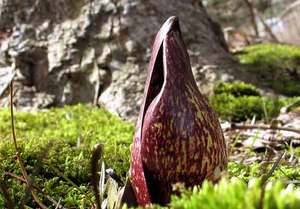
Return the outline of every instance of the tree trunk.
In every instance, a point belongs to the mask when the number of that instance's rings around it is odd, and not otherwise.
[[[256,38],[259,38],[259,32],[256,20],[256,16],[255,9],[251,1],[249,0],[244,0],[245,3],[249,11],[250,15],[251,22],[255,33]]]
[[[179,17],[184,39],[188,49],[194,74],[201,91],[206,94],[211,94],[214,83],[220,80],[228,80],[238,76],[237,65],[228,50],[220,26],[210,18],[202,4],[195,4],[194,0],[179,1],[175,0],[79,0],[75,1],[71,0],[10,0],[1,2],[0,9],[0,32],[10,31],[8,37],[1,40],[1,62],[5,63],[3,67],[12,66],[16,71],[16,79],[19,86],[17,94],[17,105],[21,106],[38,107],[57,106],[82,102],[92,103],[97,100],[110,110],[127,119],[135,119],[141,103],[150,51],[154,36],[162,23],[170,16],[175,15]]]

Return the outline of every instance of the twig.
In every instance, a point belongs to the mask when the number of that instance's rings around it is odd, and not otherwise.
[[[259,38],[259,32],[256,20],[256,14],[254,6],[250,0],[244,0],[244,2],[248,8],[248,9],[250,13],[250,18],[253,28],[254,29],[256,38]]]
[[[27,185],[31,193],[33,198],[40,208],[44,209],[48,209],[47,208],[43,203],[42,204],[32,188],[32,185],[30,181],[22,159],[21,156],[18,145],[17,144],[15,129],[14,123],[14,119],[13,102],[13,80],[11,81],[10,90],[10,102],[11,120],[12,133],[14,145],[16,152],[16,156],[19,163],[22,174]]]
[[[265,195],[265,189],[267,180],[272,176],[277,167],[278,167],[281,160],[285,154],[285,152],[283,152],[278,158],[275,163],[274,163],[272,167],[267,174],[262,176],[262,180],[261,184],[262,188],[261,194],[260,196],[259,209],[263,209],[264,207],[264,202],[263,202]]]
[[[61,171],[57,168],[51,165],[48,161],[49,160],[44,160],[43,162],[47,164],[51,170],[55,172],[59,177],[63,178],[66,182],[75,187],[82,192],[86,192],[83,189],[74,182],[67,176]],[[87,200],[90,202],[92,202],[92,200],[90,199]]]
[[[62,208],[60,206],[61,198],[60,198],[55,208],[56,209]]]
[[[64,208],[63,206],[59,204],[60,202],[59,200],[58,202],[51,197],[42,190],[36,186],[37,185],[32,184],[32,187],[39,192],[43,193],[45,195],[46,199],[47,199],[51,202],[52,202],[53,205],[59,208]],[[5,172],[4,175],[7,176],[11,177],[21,182],[21,183],[25,183],[26,185],[26,180],[24,178],[17,175],[13,173],[7,172]]]
[[[279,130],[293,132],[299,134],[300,134],[300,129],[290,128],[285,127],[281,127],[262,125],[250,125],[246,124],[244,125],[240,125],[234,123],[230,125],[232,126],[231,127],[230,130],[239,129],[253,129],[270,130]]]
[[[0,178],[0,190],[3,195],[4,199],[6,203],[6,207],[9,209],[14,209],[15,207],[12,201],[8,190],[7,189],[6,184],[5,186],[4,180],[3,182]]]
[[[273,174],[277,167],[278,167],[281,160],[285,154],[285,152],[283,152],[278,158],[274,164],[273,165],[269,172],[264,176],[263,175],[262,182],[264,185],[265,183]]]
[[[260,14],[258,10],[256,10],[257,14],[257,15],[259,19],[263,25],[265,29],[265,30],[270,36],[275,43],[280,43],[278,39],[274,33],[273,32],[270,26],[266,23],[261,14]]]
[[[49,167],[51,169],[60,177],[62,178],[71,185],[82,191],[82,189],[78,185],[65,175],[64,174],[64,173],[57,168],[51,165],[48,161],[44,161]]]

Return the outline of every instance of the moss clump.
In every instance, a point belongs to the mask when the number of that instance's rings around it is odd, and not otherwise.
[[[276,44],[258,44],[260,45],[255,45],[245,48],[245,50],[237,56],[242,64],[244,64],[248,70],[256,74],[266,87],[272,88],[279,93],[284,94],[290,96],[300,96],[300,48],[295,46]]]
[[[297,98],[283,99],[279,99],[275,100],[264,97],[262,97],[256,87],[252,85],[241,82],[235,82],[231,83],[221,83],[215,87],[214,91],[214,95],[210,97],[210,102],[213,107],[218,113],[221,118],[237,122],[244,121],[253,118],[255,115],[258,120],[265,118],[270,118],[274,117],[278,115],[281,107],[295,100]]]
[[[243,180],[236,178],[232,178],[229,180],[224,179],[219,183],[215,185],[208,182],[204,182],[201,188],[195,188],[192,190],[183,190],[179,197],[175,196],[174,195],[170,204],[170,208],[179,209],[219,209],[223,208],[238,209],[251,209],[255,208],[272,209],[295,209],[299,207],[300,201],[300,195],[299,197],[300,190],[293,188],[292,185],[287,186],[281,182],[270,182],[266,184],[264,196],[261,195],[262,190],[261,181],[254,178],[250,180],[248,184]],[[260,200],[263,196],[263,201]]]
[[[36,185],[49,195],[57,200],[62,199],[62,204],[68,208],[89,208],[93,202],[93,196],[89,184],[91,151],[93,146],[97,143],[104,143],[104,158],[106,166],[114,169],[117,175],[124,178],[129,168],[129,148],[132,141],[133,129],[133,125],[122,121],[104,110],[83,105],[53,109],[48,111],[35,113],[16,113],[16,128],[18,141],[27,170]],[[5,172],[21,175],[18,164],[15,160],[15,151],[13,147],[11,136],[10,117],[9,111],[2,109],[0,112],[0,172],[12,195],[16,204],[20,204],[26,192],[24,186],[15,180],[4,175]],[[31,197],[25,198],[25,204],[34,207]],[[0,194],[0,208],[4,207]],[[43,201],[46,202],[45,196],[42,196]]]
[[[215,89],[214,90],[214,94],[229,94],[235,97],[246,96],[260,96],[260,94],[257,88],[254,86],[253,85],[242,82],[236,82],[232,83],[219,83]]]
[[[268,166],[255,162],[247,165],[242,163],[233,162],[229,162],[228,165],[228,170],[229,176],[234,177],[236,177],[243,180],[247,182],[252,178],[258,178],[266,174],[265,170],[269,171],[273,165],[271,162]],[[292,181],[298,181],[300,178],[300,167],[288,165],[286,164],[281,164],[274,172],[270,178],[270,180],[282,180],[283,182]]]
[[[122,121],[104,110],[83,105],[52,109],[44,112],[32,113],[16,113],[16,127],[18,141],[27,170],[34,183],[47,194],[56,200],[61,199],[61,204],[67,208],[90,208],[94,202],[94,198],[90,184],[90,170],[89,165],[92,147],[97,143],[104,143],[104,159],[107,166],[113,168],[120,177],[124,179],[125,175],[129,168],[129,149],[133,133],[133,125]],[[256,197],[260,195],[260,191],[258,187],[247,186],[246,182],[251,182],[251,178],[260,176],[261,167],[257,162],[248,166],[231,162],[228,167],[229,176],[235,176],[241,179],[237,184],[234,180],[225,181],[215,186],[205,182],[203,189],[185,190],[180,197],[173,197],[170,208],[213,208],[217,209],[224,208],[241,208],[245,203],[245,198],[248,194]],[[7,176],[4,172],[8,172],[22,176],[15,158],[15,152],[11,139],[10,116],[9,111],[1,109],[0,114],[0,180],[5,182],[15,204],[20,206],[21,202],[32,208],[36,208],[30,196],[26,196],[26,188],[16,180]],[[295,197],[298,190],[286,190],[283,184],[275,183],[282,186],[274,186],[266,196],[265,205],[273,205],[265,208],[286,208],[286,202],[294,209],[294,201],[298,201]],[[274,172],[273,179],[281,177],[282,171],[286,177],[292,180],[299,180],[300,168],[282,166]],[[253,88],[243,84],[244,90],[240,91],[249,93],[231,93],[238,90],[230,91],[236,87],[224,86],[220,94],[233,94],[241,96],[249,94],[253,97],[253,92],[257,92]],[[41,200],[47,205],[52,205],[41,193],[37,192]],[[0,192],[0,208],[4,208],[4,198]],[[224,204],[218,203],[223,195],[226,200]],[[256,208],[251,205],[244,205],[245,209]],[[295,148],[294,153],[300,153]],[[282,202],[283,197],[288,201]],[[284,207],[277,207],[279,203]],[[288,195],[282,197],[281,193]],[[253,202],[258,200],[253,198]]]

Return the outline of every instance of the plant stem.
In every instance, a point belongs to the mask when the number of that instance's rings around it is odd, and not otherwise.
[[[61,209],[65,208],[59,203],[61,201],[58,201],[58,202],[51,197],[39,188],[36,185],[32,184],[32,187],[36,190],[44,194],[45,196],[49,201],[53,203],[53,205],[57,207],[58,208],[63,208]],[[5,172],[5,176],[8,176],[13,178],[21,182],[26,184],[26,180],[24,178],[17,175],[13,173],[7,172]]]
[[[31,193],[33,198],[40,208],[44,209],[48,209],[47,208],[43,203],[41,203],[39,199],[35,193],[32,187],[32,185],[29,179],[22,159],[21,156],[18,145],[17,144],[15,129],[14,120],[13,100],[13,80],[11,81],[10,90],[10,104],[11,120],[12,134],[14,145],[16,152],[16,156],[19,163],[22,174],[27,185]]]

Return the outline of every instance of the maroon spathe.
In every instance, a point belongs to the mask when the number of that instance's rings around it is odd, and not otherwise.
[[[215,182],[220,178],[221,172],[226,168],[227,160],[226,146],[220,125],[217,116],[208,104],[205,98],[199,91],[193,76],[188,55],[182,38],[178,20],[176,17],[171,17],[164,24],[158,33],[153,46],[146,84],[143,104],[141,110],[137,124],[131,156],[131,181],[138,204],[142,206],[152,203],[165,204],[169,202],[171,194],[172,184],[179,182],[183,183],[187,186],[192,186],[201,184],[205,178]]]

